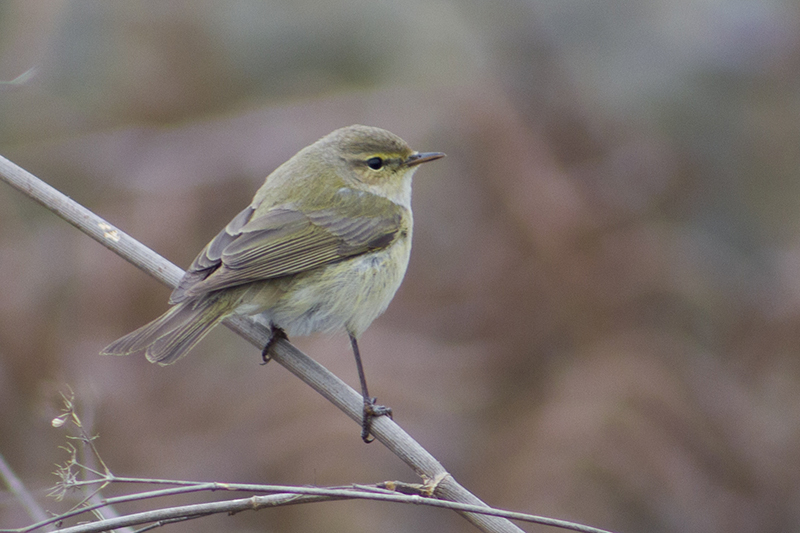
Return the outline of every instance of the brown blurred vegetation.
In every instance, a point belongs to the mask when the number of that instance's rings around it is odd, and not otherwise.
[[[415,240],[410,269],[395,302],[362,339],[371,391],[395,409],[396,419],[464,484],[492,505],[578,521],[623,532],[783,532],[800,530],[800,6],[789,0],[694,1],[404,1],[138,2],[134,1],[0,2],[0,79],[9,80],[36,66],[31,82],[0,90],[0,152],[185,268],[208,239],[248,202],[266,174],[299,149],[339,126],[362,122],[390,129],[419,150],[445,150],[448,158],[422,170],[415,181]],[[59,406],[58,392],[71,385],[105,459],[117,475],[308,485],[416,479],[402,463],[378,445],[362,445],[357,426],[277,365],[259,366],[259,352],[221,327],[179,364],[162,369],[138,358],[101,358],[100,348],[164,311],[169,291],[9,187],[0,186],[0,451],[48,510],[65,507],[45,497],[66,433],[49,425]],[[176,531],[464,531],[468,524],[442,511],[364,503],[339,503],[207,519],[169,527]],[[299,346],[351,384],[357,383],[346,337],[294,339]],[[0,529],[29,522],[12,495],[0,491]]]

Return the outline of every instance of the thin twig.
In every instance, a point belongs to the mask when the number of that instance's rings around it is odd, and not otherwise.
[[[359,499],[421,505],[466,512],[470,512],[552,526],[584,533],[609,533],[608,531],[560,520],[477,505],[463,504],[415,495],[403,494],[374,485],[370,486],[360,485],[352,487],[303,487],[280,485],[269,485],[210,482],[195,482],[132,478],[113,478],[114,483],[177,484],[181,486],[109,498],[102,503],[60,515],[45,522],[14,531],[18,533],[26,533],[53,522],[60,521],[107,506],[154,498],[205,491],[230,491],[254,493],[268,493],[268,496],[259,496],[160,509],[87,523],[59,530],[60,533],[84,533],[188,517],[193,518],[220,513],[230,513],[293,504],[350,499]],[[395,483],[383,483],[389,487]],[[97,483],[106,481],[98,478]]]
[[[62,521],[71,516],[91,512],[100,520],[118,518],[119,516],[114,507],[108,504],[100,495],[101,491],[109,484],[115,481],[115,477],[101,456],[95,442],[97,436],[92,436],[76,409],[74,391],[67,385],[68,392],[61,392],[64,407],[61,414],[53,419],[50,423],[55,427],[62,427],[68,423],[75,426],[79,433],[79,437],[67,436],[68,439],[79,440],[83,443],[82,451],[88,447],[91,454],[90,459],[102,466],[102,472],[83,464],[79,463],[77,458],[79,450],[70,443],[63,447],[70,454],[70,458],[63,466],[59,466],[54,474],[61,478],[49,495],[59,500],[63,499],[67,491],[71,489],[82,487],[86,496],[74,506],[71,511],[50,519],[41,524],[37,524],[25,529],[32,531],[43,525]],[[118,533],[134,533],[132,528],[117,528]],[[83,474],[84,480],[78,480],[76,469]],[[92,474],[97,477],[90,479],[86,479],[86,474]],[[88,491],[93,485],[95,490]],[[101,507],[105,514],[100,514]]]
[[[0,453],[0,479],[2,479],[11,493],[19,500],[30,517],[36,521],[42,521],[47,519],[48,515],[45,511],[38,503],[22,482],[16,475],[13,470]]]
[[[13,79],[8,81],[0,81],[0,91],[5,90],[9,90],[18,89],[27,84],[36,76],[37,71],[37,67],[32,67],[25,72]]]

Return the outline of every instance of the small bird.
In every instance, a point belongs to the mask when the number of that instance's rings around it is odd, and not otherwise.
[[[391,408],[376,404],[376,399],[369,396],[357,341],[373,320],[385,311],[404,278],[410,254],[413,224],[411,205],[412,176],[420,164],[445,157],[440,152],[416,153],[400,137],[380,128],[356,125],[338,129],[298,152],[268,176],[249,206],[239,213],[197,256],[172,293],[169,303],[173,306],[160,317],[109,345],[100,353],[110,355],[126,355],[144,350],[148,360],[164,366],[178,361],[216,325],[233,314],[262,315],[271,326],[272,336],[261,354],[266,363],[272,345],[278,338],[322,332],[347,331],[354,354],[363,396],[362,439],[370,443],[372,417],[391,415]]]

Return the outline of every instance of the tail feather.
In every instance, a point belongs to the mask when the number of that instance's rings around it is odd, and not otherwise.
[[[181,358],[215,326],[231,313],[229,306],[220,306],[218,301],[206,299],[205,300],[185,302],[174,306],[160,317],[119,339],[100,352],[104,355],[126,355],[144,350],[148,360],[161,365],[169,365]]]

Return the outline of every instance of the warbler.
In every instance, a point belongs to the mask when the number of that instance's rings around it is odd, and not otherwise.
[[[400,137],[380,128],[356,125],[339,129],[304,148],[271,173],[257,192],[252,202],[209,242],[192,263],[169,298],[172,307],[160,317],[107,346],[101,354],[126,355],[144,350],[148,360],[164,366],[178,361],[216,325],[233,314],[263,315],[271,326],[272,336],[261,355],[268,362],[270,347],[277,338],[321,332],[347,331],[354,354],[363,396],[362,439],[369,443],[372,417],[392,414],[390,408],[376,404],[376,399],[369,396],[357,339],[386,309],[403,280],[410,257],[413,223],[411,204],[412,177],[420,164],[445,157],[441,152],[416,153]]]

